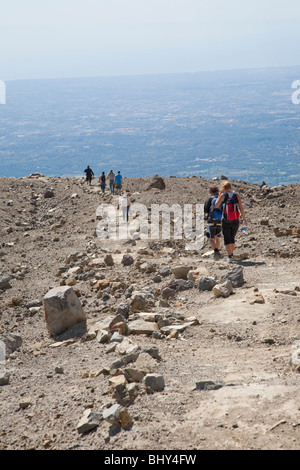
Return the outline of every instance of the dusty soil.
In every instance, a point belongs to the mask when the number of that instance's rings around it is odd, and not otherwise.
[[[238,233],[234,265],[228,263],[222,245],[222,260],[213,261],[207,240],[199,251],[185,251],[183,240],[136,240],[136,244],[129,244],[124,240],[102,240],[96,234],[97,221],[96,208],[103,202],[117,204],[117,195],[101,194],[96,181],[89,188],[81,179],[67,178],[0,178],[0,277],[9,277],[10,288],[0,290],[0,335],[2,339],[12,334],[22,337],[22,344],[12,351],[6,351],[5,361],[0,364],[0,373],[9,372],[9,383],[0,386],[0,449],[13,450],[37,449],[78,450],[160,450],[299,449],[300,427],[300,374],[292,362],[292,354],[300,348],[299,210],[300,185],[272,188],[236,181],[232,185],[241,194],[248,220],[247,234]],[[121,355],[95,339],[87,340],[86,333],[93,324],[115,313],[119,303],[131,300],[126,295],[126,288],[146,286],[153,291],[156,303],[147,310],[184,318],[196,317],[196,321],[176,336],[166,334],[156,337],[141,334],[129,335],[130,340],[143,351],[153,347],[159,348],[159,360],[143,352],[150,362],[145,367],[164,376],[165,390],[151,393],[139,382],[135,398],[126,406],[133,423],[129,429],[113,429],[104,418],[91,432],[79,433],[76,427],[86,409],[93,409],[100,414],[117,400],[108,379],[121,372],[109,368]],[[126,179],[125,185],[132,201],[142,203],[149,207],[152,203],[183,204],[203,203],[208,196],[208,187],[215,182],[193,177],[165,179],[167,189],[147,189],[150,178]],[[87,316],[87,330],[71,329],[55,337],[49,336],[42,300],[49,289],[69,282],[69,277]],[[226,298],[216,298],[212,291],[200,291],[197,286],[197,275],[214,276],[219,280],[237,265],[242,266],[245,283]],[[156,276],[160,268],[187,264],[197,271],[194,286],[162,302],[161,286],[175,277],[171,273],[161,279]],[[110,278],[122,284],[116,291],[108,289],[105,296],[95,289],[96,280]],[[67,261],[68,255],[83,253],[84,269],[74,276],[67,274],[69,268],[78,264]],[[107,252],[112,254],[114,265],[93,264],[94,259],[103,261]],[[135,263],[125,267],[121,262],[123,255],[130,252]],[[202,390],[198,383],[208,381],[221,386]],[[148,271],[140,268],[142,262],[153,267]],[[52,197],[44,197],[47,188],[53,191]]]

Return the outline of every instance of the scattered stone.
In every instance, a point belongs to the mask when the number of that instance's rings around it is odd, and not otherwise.
[[[175,296],[176,295],[176,291],[175,290],[168,287],[162,287],[161,292],[162,297],[163,297],[167,299],[169,299]]]
[[[103,419],[114,425],[119,424],[119,416],[120,412],[123,407],[119,404],[115,404],[110,407],[105,409],[102,414]]]
[[[228,280],[224,282],[225,283],[215,285],[213,288],[213,292],[216,298],[222,297],[226,298],[230,296],[233,292],[233,288],[231,283],[230,280]]]
[[[129,266],[133,264],[134,263],[134,259],[133,259],[132,255],[128,254],[124,254],[122,260],[122,264],[125,266]]]
[[[188,266],[180,265],[172,268],[171,267],[171,271],[176,279],[186,279],[189,271],[190,271],[191,268]]]
[[[53,191],[49,189],[47,189],[44,193],[44,198],[53,198],[55,196]]]
[[[147,190],[153,189],[157,189],[164,190],[166,186],[163,178],[158,176],[159,175],[154,175],[151,182],[148,187]]]
[[[260,224],[264,226],[268,226],[269,224],[269,219],[265,218],[260,220]]]
[[[125,373],[128,375],[130,380],[136,382],[141,382],[146,374],[146,372],[142,370],[135,368],[130,367],[132,368],[127,368],[125,369]]]
[[[161,289],[161,293],[165,295],[162,295],[167,298],[165,289],[170,289],[174,291],[174,292],[178,292],[190,289],[194,287],[195,286],[193,282],[191,281],[186,280],[182,279],[176,279],[168,281],[166,284],[163,285]],[[171,295],[168,296],[171,297]]]
[[[110,334],[107,330],[103,330],[101,329],[99,330],[98,330],[96,338],[97,341],[102,344],[105,343],[109,342],[109,341],[111,337],[111,332]]]
[[[132,420],[126,408],[119,404],[115,404],[108,408],[103,411],[102,415],[103,419],[109,422],[110,424],[115,425],[119,425],[124,429],[129,429],[132,425]]]
[[[141,289],[140,291],[136,291],[132,292],[130,305],[131,309],[131,311],[147,311],[147,310],[155,305],[155,298],[152,292],[149,290],[145,288],[146,289]]]
[[[115,376],[114,376],[109,379],[109,385],[113,387],[118,387],[120,385],[124,385],[124,387],[127,383],[127,382],[126,378],[124,374],[120,374]]]
[[[156,371],[158,363],[157,360],[152,357],[147,353],[143,352],[141,352],[135,362],[135,368],[136,368],[145,372],[146,373],[153,373]]]
[[[165,277],[169,275],[170,273],[170,268],[168,266],[164,266],[162,267],[158,270],[158,274],[163,277]]]
[[[150,346],[152,347],[145,348],[144,351],[145,352],[155,359],[157,360],[161,360],[161,356],[160,356],[158,348],[155,346]]]
[[[132,427],[133,423],[132,419],[128,412],[128,410],[124,407],[120,410],[119,414],[118,419],[121,426],[124,430],[129,429]]]
[[[231,271],[225,275],[222,279],[223,282],[227,280],[229,280],[234,288],[240,287],[244,285],[245,281],[244,282],[243,271],[243,267],[241,266],[237,266]]]
[[[255,291],[252,298],[250,299],[250,303],[251,305],[256,304],[264,304],[265,302],[265,300],[263,296],[260,292],[257,292]]]
[[[163,391],[165,387],[165,383],[164,378],[162,375],[153,373],[154,374],[148,374],[144,377],[143,381],[147,389],[148,389],[153,392],[158,391]]]
[[[129,334],[133,334],[140,335],[138,334],[152,335],[152,333],[159,330],[159,329],[158,325],[154,322],[152,322],[146,321],[142,319],[138,319],[128,323],[128,328]]]
[[[0,290],[4,290],[12,288],[12,285],[11,287],[10,282],[11,278],[7,276],[0,276]]]
[[[211,291],[213,288],[217,283],[217,281],[212,277],[208,277],[202,276],[199,281],[197,286],[200,291],[204,291],[206,290]]]
[[[112,255],[110,254],[106,254],[105,258],[104,259],[104,263],[108,266],[112,266],[114,265],[114,261]]]
[[[8,371],[3,371],[5,372],[0,372],[0,386],[8,385],[9,384],[10,374]]]
[[[121,315],[126,319],[128,319],[130,308],[130,304],[126,302],[122,302],[118,305],[117,310],[117,314]]]
[[[101,419],[101,415],[94,410],[92,409],[86,409],[84,412],[82,417],[79,422],[77,426],[77,431],[82,434],[86,433],[99,426]]]
[[[78,298],[72,287],[66,286],[62,286],[51,289],[45,296],[44,301],[45,319],[50,335],[56,335],[61,333],[78,323],[86,320],[86,316]]]
[[[217,390],[223,387],[223,384],[208,380],[209,381],[201,381],[196,383],[196,386],[194,390]]]
[[[7,356],[11,355],[13,352],[22,346],[23,341],[21,336],[13,333],[9,333],[0,336],[0,341],[2,341],[5,345],[5,351]]]

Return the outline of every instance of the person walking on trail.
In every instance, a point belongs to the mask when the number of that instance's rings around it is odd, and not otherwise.
[[[123,216],[123,220],[127,222],[128,222],[129,218],[129,214],[130,208],[131,203],[129,198],[126,193],[124,193],[122,199],[121,203]]]
[[[111,194],[114,194],[115,192],[115,175],[112,169],[108,172],[107,178],[109,182],[109,187]]]
[[[214,250],[214,259],[217,260],[221,258],[220,249],[221,240],[222,234],[222,204],[217,209],[215,206],[219,193],[218,187],[214,186],[211,186],[209,192],[210,192],[210,196],[206,201],[204,205],[204,213],[206,217],[207,222],[206,235],[209,240],[212,250]]]
[[[240,219],[240,214],[243,219],[243,223],[246,227],[247,222],[241,198],[239,194],[233,191],[230,183],[227,181],[222,184],[219,196],[215,204],[215,207],[219,207],[223,203],[222,218],[222,229],[224,240],[225,248],[227,252],[228,256],[228,261],[231,262],[233,261],[233,256],[235,245],[235,238],[239,227]]]
[[[88,167],[83,171],[86,173],[86,181],[88,185],[91,185],[92,178],[94,177],[94,173],[92,169],[91,170],[90,166],[86,166]]]
[[[120,195],[121,194],[123,179],[122,175],[121,175],[119,170],[116,176],[115,174],[115,186],[117,193],[118,194]]]
[[[105,171],[104,173],[103,171],[99,178],[100,186],[102,193],[105,193],[106,181]]]

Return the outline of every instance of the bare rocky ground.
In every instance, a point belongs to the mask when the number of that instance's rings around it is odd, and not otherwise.
[[[0,178],[0,287],[0,340],[7,346],[0,368],[0,450],[50,449],[65,450],[174,450],[299,449],[300,425],[300,409],[298,351],[300,347],[299,208],[300,185],[271,188],[234,180],[233,187],[241,194],[249,223],[246,235],[238,233],[235,264],[229,264],[225,256],[220,261],[213,261],[207,240],[199,251],[186,251],[184,240],[104,240],[97,237],[97,207],[103,202],[117,204],[117,196],[101,195],[96,180],[90,188],[80,179],[33,176],[25,178]],[[205,203],[211,181],[192,176],[191,178],[165,178],[166,188],[147,190],[151,178],[135,178],[124,180],[132,201],[150,207],[152,203],[187,204]],[[43,299],[50,289],[62,285],[69,285],[75,290],[88,320],[54,337],[49,334],[45,318]],[[201,277],[213,277],[218,283],[239,265],[245,282],[226,297],[217,297],[212,290],[200,290],[197,285]],[[117,315],[119,306],[125,303],[129,308],[128,317],[119,323],[117,341],[99,339],[95,325]],[[167,283],[175,279],[171,269],[177,266],[188,266],[190,270],[179,291],[163,290]],[[102,413],[119,403],[126,411],[127,425],[112,425]],[[141,377],[151,373],[163,376],[164,388],[154,392]],[[95,411],[96,423],[91,431],[83,431],[78,426],[87,409]],[[156,331],[152,335],[128,329],[129,323],[140,318]],[[125,347],[126,340],[137,354],[131,361]],[[123,254],[132,255],[133,263],[127,266],[122,264]],[[114,264],[110,266],[108,254],[112,256]]]

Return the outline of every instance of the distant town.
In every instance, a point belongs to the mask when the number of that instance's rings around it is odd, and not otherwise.
[[[153,75],[125,77],[7,81],[6,86],[6,102],[0,109],[0,176],[15,177],[25,176],[38,171],[48,176],[83,176],[84,167],[89,164],[97,175],[112,168],[129,177],[159,174],[163,176],[199,176],[211,178],[225,173],[229,178],[257,183],[264,181],[271,185],[287,184],[299,182],[300,172],[300,146],[299,141],[300,109],[291,98],[300,90],[292,85],[300,75],[300,67],[281,68],[187,74]]]

